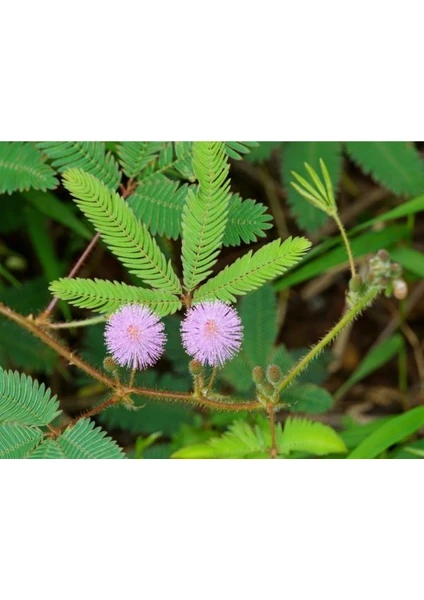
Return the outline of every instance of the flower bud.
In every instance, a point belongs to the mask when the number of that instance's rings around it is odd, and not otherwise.
[[[189,370],[192,375],[199,375],[202,373],[203,369],[201,362],[195,359],[194,359],[189,362]]]
[[[400,264],[396,263],[392,263],[390,268],[393,275],[400,275],[402,272],[402,268]]]
[[[401,300],[405,298],[406,298],[408,290],[406,282],[402,279],[395,279],[393,282],[393,294],[396,299]]]
[[[360,275],[356,274],[350,281],[349,283],[349,287],[352,292],[359,292],[361,288],[363,283],[362,279]]]
[[[382,249],[377,252],[377,254],[378,258],[382,261],[385,262],[389,259],[389,255],[387,251],[384,249]]]
[[[283,377],[282,372],[279,366],[274,364],[273,365],[269,365],[267,369],[267,377],[269,381],[273,384],[277,384],[281,382]]]
[[[118,366],[117,364],[112,357],[109,356],[105,358],[103,362],[103,366],[105,370],[111,373],[113,373],[117,370]]]
[[[263,368],[259,366],[257,366],[253,368],[252,373],[252,378],[254,383],[256,384],[260,384],[264,382],[265,378],[265,372]]]

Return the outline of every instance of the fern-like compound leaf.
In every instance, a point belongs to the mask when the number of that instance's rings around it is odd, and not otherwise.
[[[154,162],[157,158],[159,153],[164,146],[166,142],[123,142],[117,145],[117,152],[119,157],[119,161],[125,174],[130,178],[137,178],[143,170]]]
[[[0,422],[14,422],[24,425],[41,426],[46,425],[52,421],[59,413],[58,408],[59,404],[55,396],[51,397],[51,391],[42,384],[26,375],[11,371],[5,371],[0,368]]]
[[[223,246],[236,246],[241,244],[242,242],[247,243],[256,242],[258,239],[266,236],[265,230],[272,228],[272,216],[267,212],[267,207],[260,203],[250,199],[242,200],[238,194],[234,194],[230,197],[229,206],[228,219],[224,234],[223,241]]]
[[[371,175],[373,179],[381,183],[396,194],[408,196],[424,192],[424,164],[418,152],[412,145],[405,142],[349,142],[344,145],[350,157],[362,168],[364,172]]]
[[[238,160],[244,158],[244,155],[249,153],[251,149],[258,146],[258,142],[225,142],[225,151],[229,157]]]
[[[69,459],[122,459],[126,456],[123,451],[111,438],[106,436],[106,433],[99,428],[95,428],[95,423],[87,419],[80,419],[75,425],[69,427],[58,437],[56,441],[62,453]]]
[[[320,157],[327,167],[333,190],[337,191],[342,166],[341,147],[340,142],[286,142],[282,148],[282,171],[283,179],[287,192],[287,199],[292,213],[300,227],[307,232],[313,232],[323,225],[327,218],[326,214],[313,204],[312,198],[306,199],[295,186],[290,185],[293,171],[299,173],[304,171],[304,163],[307,162],[314,170],[320,172]]]
[[[230,194],[229,190],[230,182],[228,178],[229,166],[223,142],[194,142],[193,147],[193,168],[199,183],[197,194],[189,190],[186,204],[184,208],[182,220],[182,257],[185,287],[188,291],[192,290],[211,273],[220,251],[227,221]]]
[[[110,249],[130,271],[152,287],[176,294],[181,293],[181,285],[171,266],[148,231],[146,227],[137,220],[132,210],[120,195],[112,191],[95,177],[78,169],[71,169],[64,174],[64,185],[73,195],[77,204],[94,226]]]
[[[179,298],[171,293],[141,288],[114,281],[95,279],[94,280],[78,278],[73,279],[62,278],[51,283],[49,288],[55,296],[76,306],[89,309],[102,313],[111,313],[118,309],[124,304],[135,303],[145,305],[161,317],[174,313],[181,308],[181,302]]]
[[[138,219],[145,224],[153,235],[159,234],[171,239],[177,239],[181,233],[181,219],[186,197],[189,189],[186,185],[179,186],[178,182],[173,181],[160,174],[154,178],[147,180],[145,184],[138,187],[137,191],[126,200]],[[265,231],[272,228],[272,217],[267,211],[267,207],[263,204],[250,199],[242,200],[238,194],[232,194],[229,200],[228,209],[228,218],[223,239],[223,246],[236,246],[242,243],[250,243],[266,236]]]
[[[180,236],[181,218],[188,189],[187,185],[180,186],[178,182],[172,181],[160,173],[155,177],[146,181],[144,185],[139,186],[136,192],[129,197],[127,201],[137,218],[145,224],[153,235],[164,235],[170,239],[176,239]]]
[[[346,453],[347,449],[341,437],[330,427],[318,422],[314,422],[304,419],[292,418],[288,418],[285,424],[284,430],[280,442],[280,449],[283,454],[288,454],[293,451],[305,452],[320,456],[333,453]]]
[[[27,458],[34,459],[63,459],[67,458],[56,441],[52,439],[45,439],[42,443],[38,445],[35,449]]]
[[[172,458],[228,458],[232,459],[263,458],[269,457],[269,450],[271,443],[271,437],[269,432],[265,429],[261,430],[258,426],[254,428],[244,421],[236,421],[229,427],[229,431],[225,433],[220,437],[213,438],[207,442],[202,444],[197,444],[180,449],[172,455]],[[277,429],[281,429],[281,424],[277,424]]]
[[[16,423],[2,423],[0,426],[0,459],[22,459],[27,457],[31,452],[41,441],[43,437],[42,431],[36,427],[30,427]]]
[[[36,145],[52,160],[52,166],[62,173],[69,169],[76,168],[81,169],[95,176],[109,188],[116,189],[120,181],[121,176],[118,163],[110,152],[106,152],[105,146],[104,142],[40,142]]]
[[[282,142],[265,142],[259,142],[257,147],[252,148],[249,153],[245,157],[248,162],[261,164],[270,159],[273,152],[282,145]]]
[[[216,275],[194,292],[194,301],[199,302],[216,299],[228,302],[235,302],[235,295],[243,295],[260,287],[263,283],[283,274],[288,268],[294,266],[303,256],[311,244],[306,238],[298,237],[294,238],[290,237],[281,244],[281,240],[276,240],[264,246],[254,254],[250,251]]]
[[[50,166],[46,164],[41,154],[33,143],[27,142],[0,142],[0,193],[6,193],[10,194],[15,191],[26,191],[33,189],[45,191],[49,189],[55,188],[58,184],[54,171]]]
[[[171,458],[266,458],[270,457],[271,437],[269,423],[265,419],[253,427],[244,421],[236,421],[230,426],[228,431],[220,437],[214,438],[203,444],[197,444],[183,448],[173,454]],[[320,423],[316,423],[302,419],[288,418],[283,429],[280,422],[275,427],[275,436],[278,455],[283,457],[289,455],[293,451],[320,456],[335,453],[346,453],[347,449],[342,439],[331,427]]]
[[[192,142],[164,142],[163,146],[154,158],[141,172],[137,177],[139,187],[153,180],[159,175],[170,175],[174,177],[186,179],[190,182],[194,182],[196,178],[193,171],[192,160]]]
[[[251,369],[256,366],[259,365],[265,368],[269,363],[270,356],[273,349],[274,341],[278,333],[277,322],[277,300],[276,295],[272,288],[271,284],[265,284],[252,293],[250,293],[242,299],[240,306],[240,316],[244,325],[244,332],[241,352],[246,361],[251,365]]]

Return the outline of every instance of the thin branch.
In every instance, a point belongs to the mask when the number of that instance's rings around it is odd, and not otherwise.
[[[86,259],[96,244],[101,234],[97,233],[93,238],[84,251],[67,276],[67,278],[73,278],[79,270]],[[54,297],[47,307],[40,316],[40,320],[47,320],[47,319],[55,307],[59,299],[58,297]]]
[[[67,276],[67,278],[73,278],[77,273],[95,246],[101,234],[98,231],[95,235],[73,267]],[[121,187],[121,196],[125,199],[133,192],[137,186],[137,182],[132,179],[129,179],[126,185]],[[54,309],[59,299],[58,297],[54,297],[47,307],[39,317],[39,321],[46,321],[51,313]]]
[[[103,315],[92,317],[92,318],[82,320],[58,323],[45,322],[38,318],[35,319],[35,323],[40,321],[44,328],[45,327],[52,329],[64,329],[84,327],[104,322],[106,321],[106,317]]]
[[[360,312],[366,308],[376,297],[379,293],[380,289],[374,287],[369,289],[367,293],[353,306],[349,309],[329,332],[323,337],[321,341],[314,346],[296,365],[285,378],[284,378],[279,387],[280,391],[284,389],[291,384],[294,380],[317,355],[350,323],[358,316]]]
[[[100,404],[91,409],[84,412],[70,421],[70,422],[64,424],[57,428],[49,427],[50,433],[45,437],[52,437],[54,438],[61,434],[64,430],[76,424],[80,419],[87,418],[94,416],[98,414],[105,409],[112,405],[116,404],[121,400],[121,396],[119,395],[108,399]]]
[[[237,411],[245,411],[261,410],[262,408],[257,401],[243,402],[233,399],[228,402],[218,399],[216,400],[202,396],[195,396],[190,393],[180,392],[172,392],[147,388],[133,387],[123,385],[93,367],[70,350],[39,325],[36,322],[31,315],[26,317],[14,311],[0,302],[0,314],[15,322],[27,330],[40,339],[68,361],[70,365],[74,365],[86,373],[106,386],[115,390],[121,395],[128,395],[133,394],[163,401],[171,401],[175,400],[191,404],[196,404],[207,407],[220,410]]]
[[[345,229],[339,216],[337,210],[332,216],[338,226],[344,242],[348,256],[351,273],[351,278],[355,277],[356,273],[354,260],[350,245]]]

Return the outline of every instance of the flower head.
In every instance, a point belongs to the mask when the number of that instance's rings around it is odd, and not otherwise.
[[[129,304],[122,307],[109,318],[105,330],[105,337],[106,345],[113,358],[119,365],[130,367],[134,369],[141,369],[154,365],[163,353],[166,337],[163,331],[165,326],[151,310],[141,305]]]
[[[181,328],[183,345],[188,354],[192,356],[204,365],[219,366],[234,356],[240,348],[242,339],[242,328],[241,321],[235,309],[220,301],[208,301],[196,305],[189,310],[186,317],[182,323]]]

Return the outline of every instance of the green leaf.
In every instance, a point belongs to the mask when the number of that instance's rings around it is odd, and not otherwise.
[[[60,448],[56,441],[52,439],[47,439],[36,447],[34,451],[27,458],[34,459],[65,459],[67,458]]]
[[[397,354],[401,348],[404,342],[402,335],[397,332],[388,339],[382,342],[373,349],[369,351],[354,372],[342,386],[338,390],[335,395],[336,400],[340,398],[354,385],[385,364]]]
[[[181,302],[179,298],[171,293],[141,288],[113,281],[94,279],[94,280],[78,278],[73,279],[63,278],[51,283],[49,289],[56,296],[81,308],[87,308],[102,313],[111,313],[118,309],[125,304],[132,303],[143,304],[160,316],[164,316],[175,312],[181,308]]]
[[[414,275],[418,276],[420,278],[424,278],[424,253],[418,251],[412,248],[404,247],[399,247],[394,249],[390,253],[390,259],[399,263],[407,270]]]
[[[52,160],[52,166],[62,173],[70,169],[80,169],[93,175],[109,188],[116,189],[120,181],[121,176],[118,164],[111,152],[106,152],[106,150],[104,142],[40,142],[36,145]]]
[[[244,421],[238,420],[231,425],[228,431],[220,437],[214,438],[205,443],[188,446],[179,450],[173,454],[171,458],[269,458],[269,452],[271,445],[271,437],[269,425],[267,420],[263,420],[253,427]],[[335,431],[328,426],[300,419],[289,418],[286,422],[283,431],[280,422],[276,426],[276,442],[279,455],[287,455],[294,450],[320,456],[335,453],[343,453],[347,450],[342,440]]]
[[[225,150],[227,154],[230,158],[238,160],[244,158],[244,155],[249,153],[252,150],[250,149],[258,146],[258,142],[225,142]]]
[[[275,290],[281,290],[287,289],[318,275],[331,268],[342,264],[347,263],[346,248],[341,244],[329,251],[324,242],[320,247],[321,254],[316,256],[315,248],[313,250],[315,257],[300,265],[297,269],[275,282]],[[406,225],[390,225],[380,231],[370,231],[349,240],[355,260],[372,252],[376,252],[382,248],[389,250],[399,241],[404,239],[408,234],[408,229]]]
[[[224,367],[219,373],[219,378],[229,383],[239,393],[245,393],[253,388],[252,371],[253,365],[247,361],[247,359],[242,351],[233,358],[233,359],[225,363]]]
[[[230,196],[228,175],[229,167],[223,143],[217,142],[194,142],[193,147],[193,168],[199,183],[197,195],[190,189],[188,195],[182,218],[182,257],[185,287],[188,291],[192,290],[212,272],[212,267],[216,262],[221,248],[228,215],[228,205]]]
[[[350,423],[344,431],[340,432],[340,435],[349,449],[355,448],[357,446],[372,433],[381,427],[385,423],[389,421],[392,417],[386,417],[382,418],[378,418],[368,423],[364,424]]]
[[[224,433],[221,437],[213,438],[203,444],[197,444],[180,449],[171,456],[171,458],[265,458],[269,457],[270,437],[265,431],[265,436],[258,427],[254,430],[247,422],[238,420],[231,425],[228,432]]]
[[[26,458],[35,447],[39,444],[43,437],[41,429],[24,426],[17,423],[4,423],[0,425],[0,459],[19,459]]]
[[[304,419],[288,418],[285,424],[280,446],[282,452],[288,454],[293,451],[307,452],[319,456],[336,453],[346,453],[347,449],[341,437],[330,427],[321,423],[308,421]]]
[[[394,417],[385,423],[362,442],[349,454],[348,458],[374,458],[380,455],[391,446],[408,438],[424,426],[424,406],[418,406],[399,416]]]
[[[157,177],[153,178],[138,188],[136,192],[130,196],[127,201],[137,218],[145,224],[153,235],[157,234],[164,235],[168,238],[172,239],[176,239],[180,236],[181,218],[186,197],[189,189],[187,185],[180,186],[178,182],[172,181],[164,176],[159,174]]]
[[[29,238],[36,256],[42,268],[44,276],[48,280],[54,279],[60,276],[62,269],[60,264],[56,256],[56,253],[50,233],[47,227],[46,218],[32,207],[27,206],[25,212],[26,213],[27,229]],[[68,318],[70,316],[68,312]]]
[[[214,299],[235,302],[235,295],[243,295],[258,288],[266,282],[284,273],[288,268],[293,266],[299,261],[310,246],[309,240],[300,237],[294,238],[290,237],[283,242],[278,239],[264,246],[255,253],[249,252],[224,269],[220,273],[196,290],[193,298],[197,302]]]
[[[348,142],[344,145],[350,157],[362,168],[364,172],[371,175],[377,182],[381,183],[396,194],[408,196],[424,192],[424,165],[417,151],[413,145],[406,142]]]
[[[117,152],[119,157],[119,161],[122,166],[124,173],[130,178],[136,178],[145,168],[153,163],[158,157],[159,153],[165,144],[165,142],[122,142],[117,145]]]
[[[250,199],[242,200],[238,194],[232,194],[229,201],[228,219],[224,234],[223,241],[223,246],[236,246],[241,244],[242,242],[247,243],[256,242],[258,239],[266,236],[265,231],[273,227],[272,222],[272,216],[267,212],[267,207],[260,203]]]
[[[15,191],[22,191],[32,189],[44,190],[55,188],[58,184],[54,171],[46,164],[41,154],[33,143],[29,142],[0,142],[0,194],[6,193],[10,194]]]
[[[99,420],[110,429],[120,429],[127,431],[146,434],[161,431],[165,436],[170,436],[176,433],[183,423],[191,423],[193,419],[193,411],[191,407],[173,402],[159,402],[144,396],[134,398],[136,410],[132,410],[122,406],[111,407],[102,412]],[[154,371],[145,371],[141,377],[141,386],[156,387],[163,389],[169,389],[187,391],[185,380],[174,375],[164,376],[159,379]]]
[[[43,426],[51,422],[60,412],[58,409],[59,405],[56,396],[51,397],[51,391],[42,384],[28,376],[10,371],[5,371],[0,368],[0,422],[7,422],[12,421],[24,425]]]
[[[276,296],[270,284],[265,284],[258,290],[245,296],[241,302],[240,311],[240,316],[244,327],[242,347],[241,351],[244,359],[249,363],[252,368],[258,365],[265,367],[268,365],[274,342],[277,335],[277,305]]]
[[[391,458],[402,459],[420,459],[424,458],[424,439],[421,439],[414,442],[407,443],[402,447],[396,450],[391,456]]]
[[[123,451],[110,437],[106,437],[106,433],[99,428],[94,428],[95,423],[87,419],[80,419],[75,425],[67,428],[56,440],[61,452],[69,459],[121,459],[126,457]]]
[[[116,193],[111,191],[95,177],[77,169],[73,169],[66,172],[64,176],[64,185],[73,195],[77,204],[98,231],[109,248],[121,261],[124,266],[152,287],[178,295],[181,291],[181,285],[172,268],[170,261],[167,263],[164,256],[145,226],[139,223],[128,204]]]
[[[327,215],[303,197],[296,189],[289,185],[292,178],[292,171],[303,172],[305,161],[316,171],[320,168],[319,159],[321,158],[327,167],[334,191],[337,191],[342,166],[341,151],[341,144],[337,142],[286,142],[283,147],[282,171],[283,179],[287,193],[287,199],[294,217],[301,228],[308,232],[313,232],[320,228],[327,219]]]
[[[307,383],[309,384],[294,385],[290,387],[281,394],[281,402],[289,404],[289,410],[296,412],[302,412],[314,414],[324,413],[330,410],[333,406],[333,399],[330,393],[325,389],[314,384]]]
[[[244,157],[248,162],[261,164],[270,159],[273,151],[282,145],[282,142],[276,142],[272,141],[268,142],[264,141],[265,142],[258,142],[258,146],[251,149],[249,154]]]
[[[89,228],[81,221],[76,217],[73,211],[68,205],[58,199],[54,194],[47,192],[42,193],[35,191],[21,193],[24,199],[41,213],[45,215],[49,218],[65,226],[84,239],[92,239],[93,235]]]
[[[164,142],[163,145],[156,158],[146,166],[137,177],[139,187],[144,185],[148,182],[158,177],[159,174],[164,174],[168,176],[186,179],[191,182],[195,182],[196,178],[193,172],[192,161],[192,142]]]
[[[177,239],[181,234],[181,219],[188,189],[187,185],[179,186],[178,182],[173,181],[160,174],[138,188],[136,192],[129,197],[127,201],[137,218],[141,220],[149,229],[152,234],[164,235],[171,239]],[[265,205],[250,199],[242,200],[238,194],[232,194],[229,200],[228,220],[226,226],[223,239],[223,246],[234,246],[257,241],[260,237],[265,237],[265,230],[272,228],[272,216],[268,213]]]

